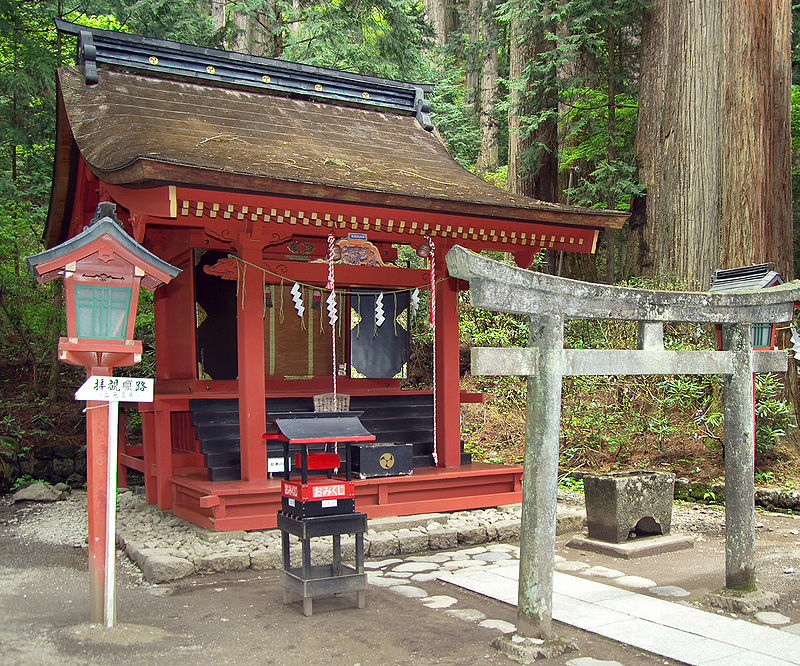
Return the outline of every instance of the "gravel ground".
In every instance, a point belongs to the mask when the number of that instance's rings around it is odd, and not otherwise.
[[[142,574],[120,550],[117,555],[117,625],[110,629],[87,623],[86,493],[76,492],[64,500],[46,504],[12,503],[9,497],[0,498],[0,605],[4,610],[0,631],[0,663],[78,665],[88,663],[121,664],[138,663],[194,666],[198,663],[233,664],[360,664],[364,666],[448,664],[452,666],[509,666],[512,662],[492,647],[492,641],[515,622],[516,608],[436,580],[422,580],[423,573],[388,570],[387,560],[368,563],[372,580],[392,583],[392,587],[369,584],[366,609],[354,608],[349,596],[315,600],[313,617],[303,617],[297,604],[284,605],[278,571],[242,570],[192,575],[170,583],[154,584],[144,580]],[[559,625],[557,636],[576,645],[576,652],[537,663],[577,666],[590,658],[627,666],[673,663],[565,625]],[[168,525],[175,517],[146,506],[133,496],[121,502],[120,519],[123,531],[129,513],[158,516],[157,525],[171,533],[191,527]],[[461,559],[471,552],[503,553],[503,546],[459,547],[457,552],[440,552],[426,557]],[[407,598],[399,590],[422,585],[429,596],[425,599]],[[459,521],[495,515],[494,511],[460,512]],[[426,558],[407,554],[400,556],[410,562]],[[404,585],[403,577],[410,577],[411,586]]]

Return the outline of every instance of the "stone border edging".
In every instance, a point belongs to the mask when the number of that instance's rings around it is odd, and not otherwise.
[[[214,532],[200,528],[146,503],[144,498],[127,490],[118,492],[117,544],[141,570],[146,580],[152,583],[172,581],[197,573],[213,573],[249,569],[260,570],[281,569],[282,554],[279,530]],[[365,555],[371,558],[383,558],[429,551],[440,551],[497,541],[518,541],[521,521],[521,504],[487,509],[370,520],[365,538]],[[562,533],[581,529],[586,514],[580,509],[561,509],[558,516],[558,532]],[[331,547],[324,537],[312,545],[312,560],[320,563],[330,556]],[[354,557],[354,537],[342,537],[342,554],[346,559]],[[292,549],[292,556],[299,558],[299,541]]]

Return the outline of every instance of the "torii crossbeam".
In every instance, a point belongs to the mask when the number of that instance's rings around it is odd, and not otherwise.
[[[469,281],[472,305],[483,309],[530,316],[529,348],[472,348],[472,372],[476,375],[527,376],[528,386],[524,463],[518,611],[518,632],[533,638],[551,637],[553,580],[562,376],[581,375],[721,374],[724,378],[726,517],[726,588],[741,590],[755,589],[754,451],[753,372],[786,372],[787,358],[785,351],[753,351],[751,347],[751,323],[791,321],[795,301],[800,300],[800,282],[796,281],[760,291],[729,293],[673,292],[627,288],[582,282],[538,273],[497,262],[456,246],[446,256],[449,275]],[[564,319],[605,319],[638,321],[638,350],[574,350],[562,348]],[[724,351],[667,351],[663,344],[663,322],[722,323]]]

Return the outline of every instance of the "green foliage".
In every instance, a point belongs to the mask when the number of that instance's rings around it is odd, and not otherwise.
[[[766,453],[774,450],[780,443],[781,438],[785,436],[793,418],[791,405],[780,397],[783,389],[781,378],[775,373],[755,375],[755,413],[756,417],[755,446],[757,453]]]
[[[44,482],[49,484],[46,480],[35,478],[30,475],[26,474],[17,478],[10,488],[10,491],[13,492],[22,488],[30,485],[34,483]]]
[[[582,493],[584,490],[584,484],[583,479],[577,479],[567,475],[565,475],[559,478],[559,488],[569,493]]]
[[[466,168],[473,168],[480,148],[480,131],[473,107],[467,97],[467,92],[464,82],[466,71],[464,64],[459,62],[453,54],[444,53],[439,63],[440,69],[435,88],[431,97],[432,107],[432,118],[444,138],[450,154]]]
[[[587,466],[605,470],[653,467],[677,471],[688,476],[721,468],[724,431],[723,413],[723,381],[721,376],[671,376],[593,377],[565,377],[563,385],[561,467],[565,469],[580,469]],[[525,383],[520,377],[476,378],[477,388],[490,396],[482,422],[468,422],[469,434],[478,455],[519,463],[522,455],[520,445],[524,434]],[[757,374],[755,378],[756,454],[759,466],[770,466],[783,456],[783,439],[796,420],[789,403],[782,398],[782,376],[774,374]],[[565,327],[565,345],[570,348],[629,349],[636,346],[636,326],[630,322],[570,320]],[[493,346],[523,346],[527,344],[527,326],[524,319],[467,309],[462,314],[463,330],[476,338],[474,344]],[[665,329],[665,347],[672,349],[714,349],[716,344],[715,333],[710,327],[682,324]],[[669,279],[636,280],[642,286],[670,284]],[[767,482],[772,469],[760,470],[760,482]],[[488,429],[494,435],[488,440],[482,432]]]
[[[417,79],[424,76],[423,41],[428,33],[421,5],[407,0],[332,0],[301,5],[290,15],[296,30],[288,40],[282,57],[312,64],[358,72],[364,74],[400,79]]]
[[[621,209],[628,209],[631,197],[643,195],[643,187],[636,176],[634,146],[636,133],[638,104],[635,99],[626,94],[616,94],[615,99],[615,118],[613,133],[609,125],[609,104],[608,91],[585,88],[575,88],[565,92],[567,112],[561,118],[563,136],[559,158],[559,168],[565,170],[576,166],[583,171],[572,188],[567,188],[564,192],[573,204],[592,207],[603,207],[611,195]],[[609,159],[609,145],[613,143],[616,149],[616,159]]]
[[[520,118],[522,140],[531,142],[520,156],[523,171],[533,177],[542,152],[552,149],[536,140],[537,131],[548,123],[559,123],[559,169],[579,167],[581,175],[565,193],[571,203],[589,206],[604,206],[610,203],[628,208],[630,198],[641,194],[642,187],[636,176],[634,154],[637,114],[636,88],[638,63],[636,58],[642,14],[648,3],[643,0],[507,0],[499,10],[500,19],[506,26],[515,21],[520,24],[529,44],[537,47],[528,60],[523,74],[519,79],[507,81],[507,88],[522,92],[524,116]],[[611,105],[609,98],[612,88],[614,93]]]
[[[197,0],[105,0],[98,3],[98,14],[105,15],[101,18],[92,18],[89,22],[77,21],[83,24],[106,29],[117,29],[136,34],[206,46],[222,46],[221,36],[215,33],[208,8],[204,3]],[[105,28],[104,24],[115,27]]]

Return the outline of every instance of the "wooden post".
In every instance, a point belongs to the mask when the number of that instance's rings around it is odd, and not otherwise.
[[[115,538],[106,536],[106,509],[108,442],[108,407],[105,401],[86,401],[88,521],[89,585],[90,623],[102,623],[104,619],[105,564],[106,538]],[[108,377],[113,374],[110,368],[95,367],[87,369],[87,377]]]
[[[267,478],[267,462],[265,441],[261,438],[266,430],[265,396],[266,388],[264,338],[264,274],[256,266],[261,266],[263,242],[253,240],[245,235],[240,235],[238,245],[238,254],[246,263],[239,263],[239,281],[237,295],[238,377],[241,467],[241,480],[246,481],[259,481]]]
[[[173,504],[172,485],[169,478],[173,473],[172,456],[171,412],[169,403],[165,401],[156,399],[154,405],[155,440],[156,486],[156,496],[158,507],[162,510],[171,509]]]
[[[754,448],[755,442],[754,428],[755,424],[753,397],[753,352],[751,346],[751,324],[736,324],[722,326],[723,346],[734,356],[733,373],[724,377],[724,440],[725,460],[726,588],[750,590],[755,589]]]
[[[554,551],[555,546],[562,375],[560,362],[563,345],[563,318],[556,315],[544,315],[531,318],[529,345],[539,347],[539,372],[528,377],[526,425],[526,438],[523,467],[523,494],[520,542],[520,565],[518,595],[517,625],[519,633],[525,636],[544,639],[552,636],[552,602]]]
[[[142,434],[144,467],[145,497],[148,504],[156,504],[158,500],[157,494],[156,447],[156,423],[155,415],[152,404],[148,404],[140,408],[142,419]]]
[[[448,276],[446,264],[443,258],[450,246],[437,239],[436,248],[436,307],[435,311],[437,328],[435,349],[436,363],[436,422],[438,467],[454,467],[460,465],[460,385],[458,297],[457,280]]]
[[[105,520],[104,581],[104,622],[106,627],[113,627],[116,621],[116,604],[115,589],[116,585],[115,566],[116,545],[115,540],[116,525],[117,455],[119,420],[119,401],[109,399],[107,409],[108,422],[107,429],[107,464],[106,487]]]

